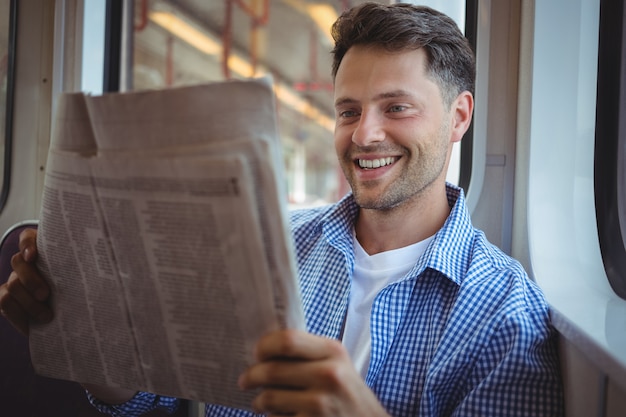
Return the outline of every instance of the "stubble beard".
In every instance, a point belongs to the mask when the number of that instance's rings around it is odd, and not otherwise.
[[[376,187],[374,180],[371,185],[367,183],[356,184],[353,180],[351,183],[353,193],[356,203],[360,208],[381,211],[391,211],[400,207],[412,201],[418,200],[420,195],[432,185],[438,177],[438,175],[432,175],[433,170],[429,176],[427,172],[416,172],[408,173],[405,168],[400,177],[386,187],[381,192],[368,196],[367,189]],[[442,168],[434,170],[441,172]]]
[[[367,182],[357,182],[354,170],[359,168],[355,167],[351,153],[347,151],[342,164],[343,173],[351,187],[356,204],[361,208],[382,211],[390,211],[412,201],[417,201],[422,194],[441,176],[447,164],[448,144],[443,140],[449,136],[448,126],[443,125],[439,132],[439,138],[441,145],[433,152],[420,154],[407,148],[401,148],[402,157],[397,163],[402,163],[406,162],[399,176],[379,192],[371,191],[377,187],[381,187],[380,180],[375,180]]]

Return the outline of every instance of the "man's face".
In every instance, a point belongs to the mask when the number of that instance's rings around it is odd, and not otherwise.
[[[363,208],[384,210],[395,207],[411,199],[416,198],[434,184],[443,184],[451,142],[450,127],[452,115],[444,106],[439,86],[425,74],[427,58],[423,49],[391,53],[378,48],[354,46],[345,54],[335,78],[335,105],[336,113],[335,146],[339,161],[359,206]]]

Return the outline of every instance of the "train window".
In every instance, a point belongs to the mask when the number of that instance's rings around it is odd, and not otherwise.
[[[476,3],[474,2],[466,2],[466,0],[426,0],[422,1],[415,1],[414,3],[425,5],[436,9],[446,14],[455,20],[461,31],[467,33],[473,29],[472,23],[466,29],[466,16],[470,16],[465,10],[470,7],[468,3]],[[453,147],[453,151],[446,179],[447,181],[458,185],[462,185],[466,191],[469,181],[469,173],[465,174],[471,170],[471,165],[467,166],[461,167],[461,143],[463,144],[464,152],[471,148],[471,130],[466,136],[462,142],[455,143]],[[466,177],[467,181],[461,181],[461,169]]]
[[[0,173],[2,180],[2,188],[0,192],[0,209],[3,207],[8,195],[9,181],[11,148],[12,128],[12,107],[14,82],[13,63],[15,47],[15,34],[17,7],[17,0],[0,2],[0,131],[3,135],[0,140]]]
[[[596,215],[601,252],[606,272],[612,287],[619,296],[626,299],[626,77],[626,21],[624,3],[608,0],[600,0],[600,25],[598,55],[598,74],[594,172]]]
[[[338,200],[349,188],[336,161],[333,142],[334,114],[332,102],[332,82],[330,74],[332,41],[329,28],[346,3],[355,4],[359,2],[324,2],[303,0],[263,1],[234,0],[215,2],[201,2],[186,0],[135,0],[132,36],[133,54],[132,65],[122,66],[121,78],[125,80],[127,88],[136,90],[188,85],[198,83],[271,74],[274,78],[278,105],[278,118],[282,139],[289,201],[297,205],[308,205]],[[465,0],[432,0],[419,2],[440,10],[452,16],[463,30],[465,23]],[[454,163],[450,171],[449,180],[458,184],[460,151],[455,149]]]
[[[104,76],[105,16],[106,3],[112,3],[99,0],[85,0],[83,4],[84,9],[83,20],[83,24],[82,69],[81,90],[94,94],[99,94],[106,90],[103,86],[107,81],[103,82]]]

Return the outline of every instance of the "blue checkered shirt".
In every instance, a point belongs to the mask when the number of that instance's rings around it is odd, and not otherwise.
[[[521,265],[488,242],[483,233],[473,228],[461,189],[448,185],[447,190],[451,213],[425,252],[403,279],[384,288],[374,300],[371,316],[372,351],[366,382],[392,416],[432,417],[437,416],[473,417],[480,416],[559,416],[563,414],[562,395],[555,332],[550,323],[548,306],[540,290],[527,276]],[[351,232],[359,209],[349,194],[335,205],[292,212],[292,224],[302,295],[308,330],[312,333],[340,339],[347,308],[354,260]],[[114,409],[100,404],[99,408],[116,416],[136,416],[155,407],[174,409],[177,400],[140,392],[134,399]],[[253,416],[248,412],[207,404],[206,416]]]

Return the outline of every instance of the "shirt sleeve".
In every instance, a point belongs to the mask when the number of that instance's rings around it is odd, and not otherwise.
[[[478,415],[485,415],[519,417],[563,417],[563,398],[556,339],[556,332],[550,324],[546,312],[534,312],[526,311],[507,317],[481,352],[468,382],[471,386],[468,394],[455,409],[453,417],[466,417]]]
[[[175,398],[162,396],[145,392],[138,392],[135,396],[125,403],[114,405],[107,404],[97,399],[90,393],[86,391],[90,403],[100,412],[116,417],[138,417],[145,413],[155,409],[162,409],[171,414],[175,412],[179,405],[179,400]]]

